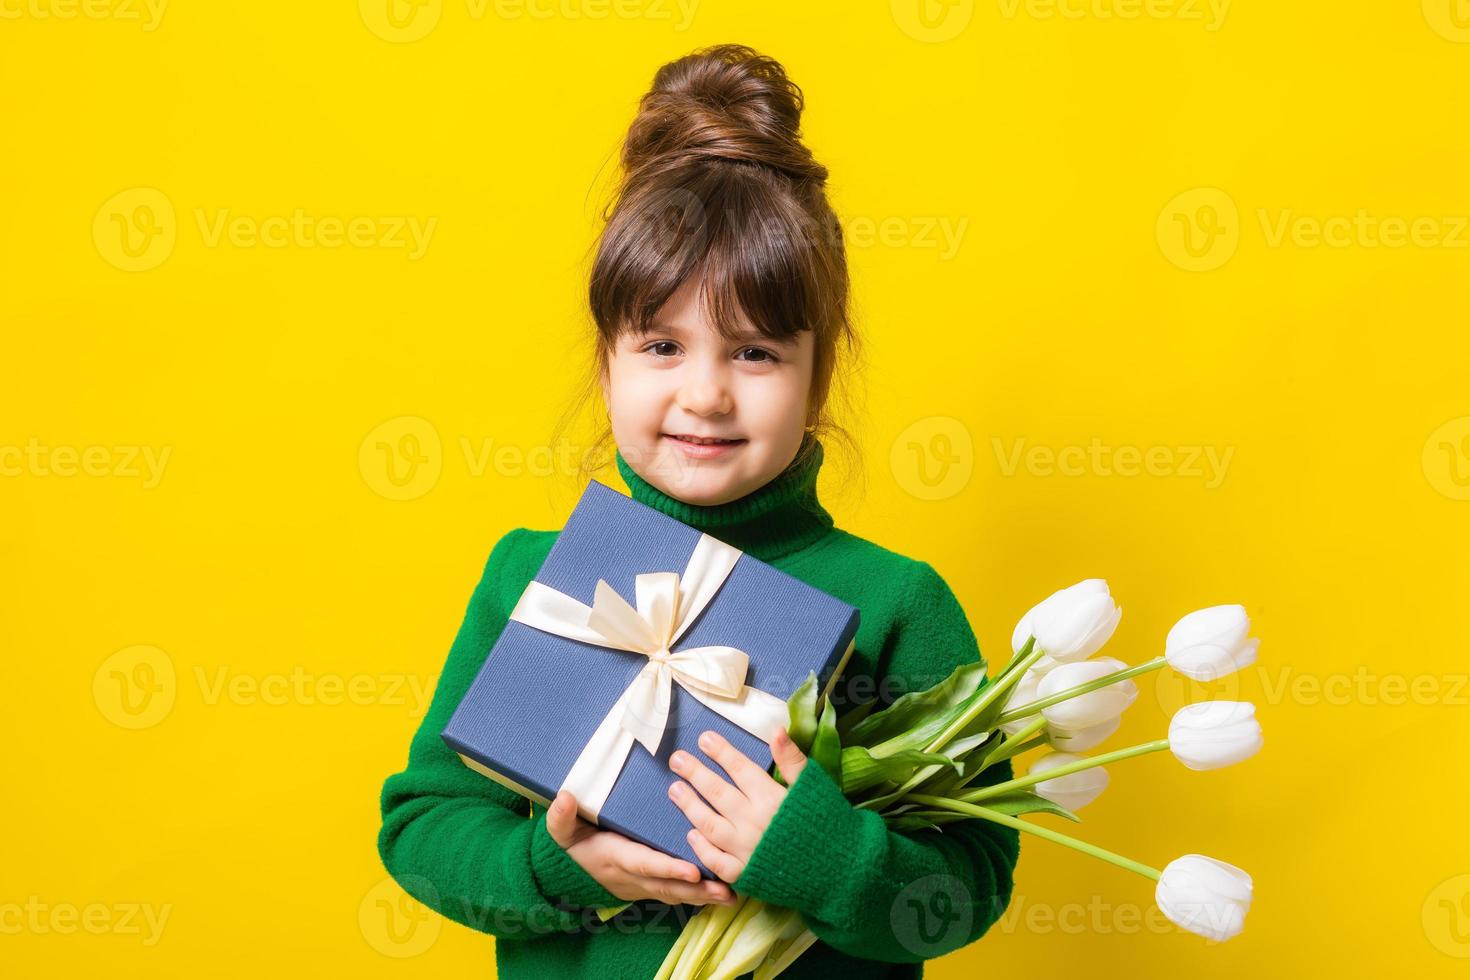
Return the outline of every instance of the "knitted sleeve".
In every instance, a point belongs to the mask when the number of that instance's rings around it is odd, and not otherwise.
[[[981,937],[1009,905],[1019,850],[1019,832],[981,820],[951,823],[938,830],[890,831],[876,812],[854,808],[835,781],[817,764],[807,764],[791,786],[733,888],[768,903],[796,909],[819,940],[851,956],[891,962],[916,962],[944,955]],[[977,641],[959,604],[945,582],[929,564],[919,561],[900,615],[902,622],[878,664],[880,690],[919,690],[941,679],[960,664],[980,659]],[[1012,777],[1008,761],[987,770],[973,785],[989,785]]]
[[[451,648],[429,708],[410,744],[406,769],[387,778],[380,797],[382,822],[377,846],[386,869],[408,893],[445,916],[470,927],[506,939],[530,939],[593,922],[591,909],[622,904],[558,845],[546,828],[544,808],[532,820],[529,801],[465,765],[439,736],[509,618],[500,595],[519,588],[534,575],[535,568],[525,568],[516,548],[524,529],[516,529],[503,536],[493,548]]]

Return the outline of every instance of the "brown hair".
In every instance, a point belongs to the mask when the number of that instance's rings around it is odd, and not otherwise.
[[[814,361],[807,422],[825,447],[840,440],[857,461],[856,442],[832,417],[833,392],[847,408],[846,376],[860,352],[850,316],[849,283],[842,229],[824,191],[829,172],[800,140],[803,94],[778,62],[743,45],[725,44],[701,49],[659,68],[622,145],[616,197],[605,209],[589,278],[589,304],[596,331],[592,362],[581,393],[557,427],[558,436],[584,404],[600,401],[600,378],[622,333],[646,327],[663,304],[691,275],[703,277],[706,313],[725,338],[738,335],[740,313],[765,337],[784,340],[805,329],[814,332]],[[596,440],[581,456],[578,476],[587,476],[610,462],[611,429],[604,417]],[[804,439],[800,454],[811,452],[813,439]]]

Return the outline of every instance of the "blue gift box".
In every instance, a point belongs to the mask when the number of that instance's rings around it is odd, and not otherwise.
[[[541,805],[548,805],[587,743],[622,694],[650,661],[647,655],[562,637],[513,619],[505,627],[441,736],[471,767]],[[859,610],[742,552],[702,612],[668,649],[672,652],[707,646],[735,647],[749,656],[745,684],[784,701],[814,671],[820,692],[827,693],[851,654],[859,620]],[[534,580],[591,607],[601,578],[631,606],[636,606],[635,577],[648,572],[683,572],[703,540],[704,534],[593,479],[586,488]],[[598,824],[697,865],[706,878],[716,877],[696,856],[686,838],[690,821],[666,795],[676,777],[667,762],[678,748],[725,774],[696,744],[701,732],[715,730],[758,765],[769,770],[773,760],[766,742],[712,710],[675,682],[672,687],[666,727],[654,755],[635,740],[598,815]]]

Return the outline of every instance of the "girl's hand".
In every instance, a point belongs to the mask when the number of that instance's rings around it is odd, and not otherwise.
[[[547,828],[553,838],[586,871],[614,896],[625,901],[653,899],[672,905],[680,903],[702,905],[714,902],[733,904],[737,898],[724,882],[703,880],[697,867],[693,863],[672,857],[615,832],[601,829],[579,817],[573,795],[564,790],[559,792],[546,812]]]
[[[734,781],[734,785],[696,759],[679,750],[670,758],[671,769],[686,778],[671,784],[669,794],[694,826],[687,836],[698,858],[725,882],[733,883],[739,877],[788,790],[719,734],[706,731],[700,736],[700,746]],[[788,785],[794,784],[808,757],[791,741],[785,728],[780,728],[770,743],[774,760]]]

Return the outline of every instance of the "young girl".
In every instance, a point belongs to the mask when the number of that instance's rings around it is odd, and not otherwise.
[[[980,658],[976,639],[955,597],[934,568],[838,529],[815,494],[825,431],[837,431],[826,410],[839,346],[851,344],[847,273],[840,227],[823,191],[827,173],[799,140],[802,95],[777,63],[741,45],[701,50],[661,68],[626,138],[621,186],[598,245],[589,295],[596,332],[596,384],[606,405],[616,464],[633,497],[861,609],[854,653],[830,698],[840,713],[871,699],[884,704]],[[799,911],[818,940],[783,977],[918,978],[923,962],[979,939],[1008,905],[1019,845],[1017,832],[983,821],[956,822],[939,831],[893,833],[876,813],[850,805],[834,781],[780,733],[771,749],[790,785],[784,788],[726,741],[701,739],[702,758],[671,758],[670,796],[690,821],[690,845],[719,881],[702,880],[695,866],[584,822],[564,790],[545,812],[462,764],[439,735],[559,533],[516,528],[494,545],[404,769],[383,787],[380,853],[387,868],[409,893],[449,918],[494,935],[501,978],[650,978],[697,906],[745,895]],[[982,784],[1011,778],[1008,762],[986,772]],[[635,901],[605,923],[594,910]]]

